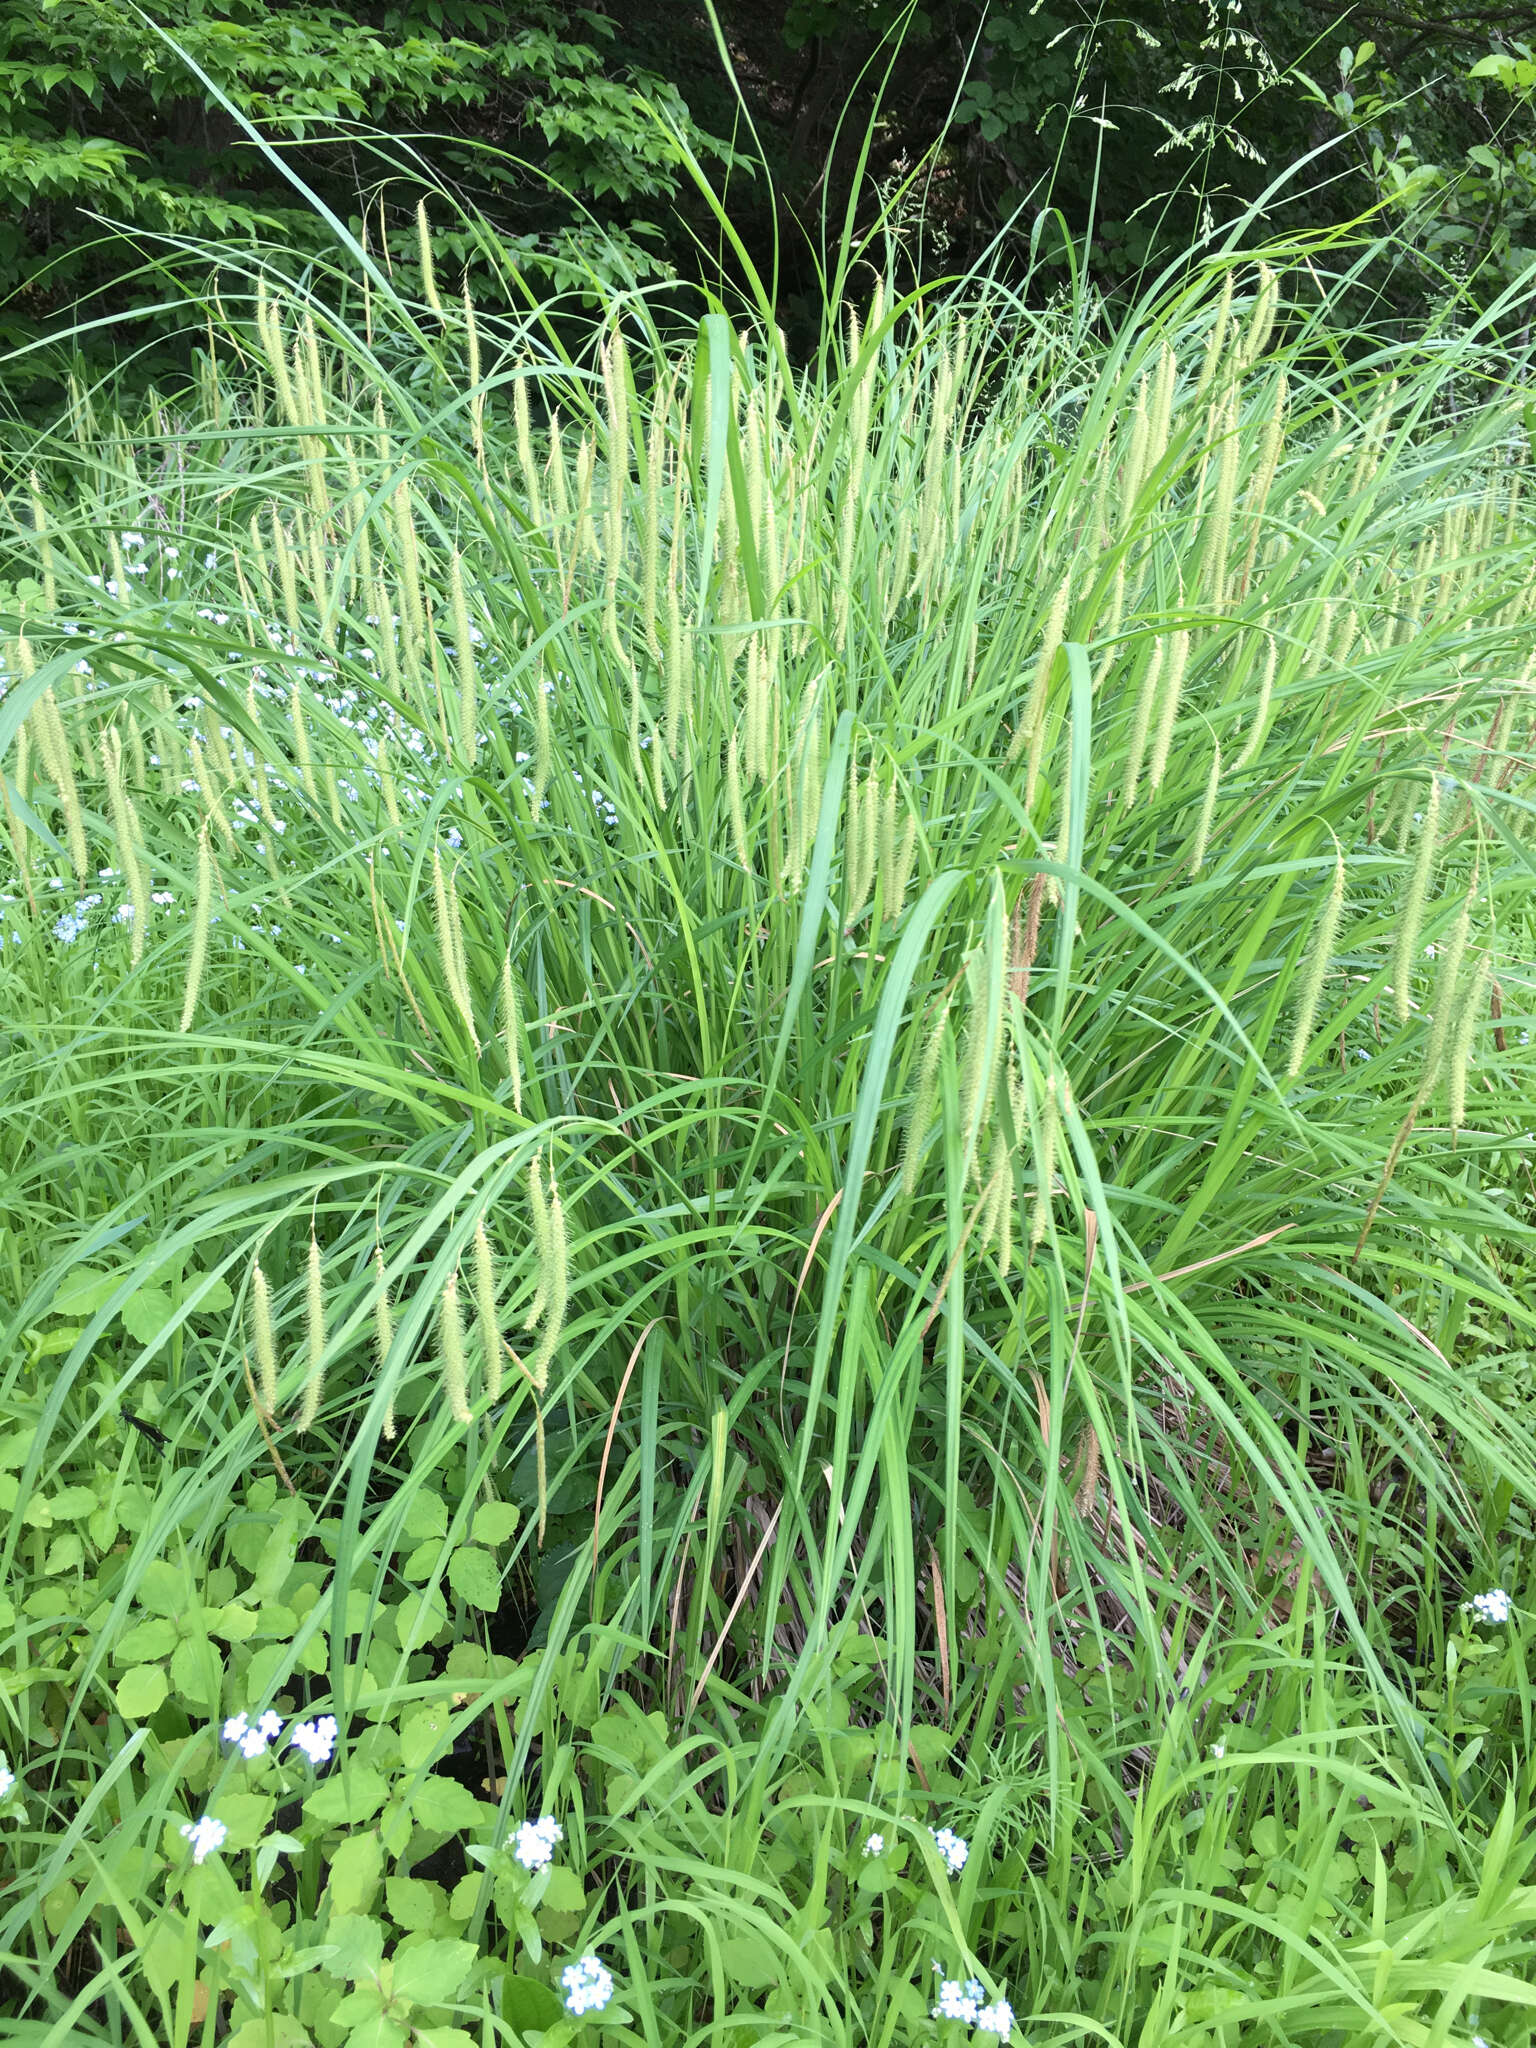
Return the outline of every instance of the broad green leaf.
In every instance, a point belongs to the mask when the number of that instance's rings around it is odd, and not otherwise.
[[[564,1864],[556,1864],[547,1869],[545,1889],[540,1904],[543,1909],[561,1913],[580,1914],[585,1910],[586,1899],[581,1880],[575,1872]]]
[[[437,1938],[396,1953],[394,1965],[394,1993],[422,2005],[440,2005],[450,2002],[457,1996],[477,1958],[478,1950],[471,1942]]]
[[[446,1897],[441,1886],[426,1881],[408,1877],[392,1876],[385,1883],[386,1903],[390,1917],[399,1928],[407,1932],[418,1931],[430,1927],[446,1905]]]
[[[395,1610],[395,1624],[402,1648],[418,1648],[435,1639],[446,1627],[448,1618],[446,1606],[438,1592],[404,1595]]]
[[[177,1643],[170,1660],[170,1677],[178,1698],[204,1712],[212,1712],[222,1696],[224,1671],[223,1661],[216,1647],[205,1635],[186,1636]]]
[[[227,1854],[253,1847],[270,1827],[276,1802],[272,1796],[240,1791],[219,1794],[213,1810],[216,1818],[224,1823],[229,1832],[222,1851]]]
[[[136,1604],[147,1611],[179,1621],[197,1604],[194,1592],[184,1569],[163,1559],[152,1559],[144,1569],[135,1593]]]
[[[326,1942],[334,1946],[336,1952],[321,1965],[326,1975],[351,1982],[377,1976],[383,1952],[383,1931],[380,1921],[370,1916],[339,1914],[332,1916],[324,1930]]]
[[[446,1703],[423,1705],[410,1711],[402,1719],[400,1730],[401,1759],[405,1768],[413,1772],[445,1751],[453,1712]]]
[[[411,1809],[419,1824],[435,1831],[452,1832],[474,1828],[483,1824],[494,1810],[455,1780],[439,1775],[430,1775],[423,1779],[411,1796]]]
[[[449,1521],[447,1509],[441,1495],[429,1489],[419,1488],[413,1494],[406,1508],[402,1525],[402,1534],[414,1543],[440,1537],[446,1533]]]
[[[223,2048],[313,2048],[313,2036],[300,2020],[292,2015],[276,2012],[245,2021],[226,2038]]]
[[[123,1304],[119,1314],[123,1325],[139,1343],[148,1345],[160,1337],[172,1313],[172,1304],[169,1295],[154,1286],[140,1289]]]
[[[341,1842],[330,1858],[326,1888],[332,1912],[339,1914],[367,1914],[378,1890],[383,1864],[383,1847],[377,1830],[351,1834]]]
[[[520,1524],[521,1516],[519,1508],[510,1502],[493,1501],[482,1503],[477,1510],[472,1525],[472,1535],[475,1543],[494,1547],[509,1540]]]
[[[164,2002],[168,2000],[173,1987],[182,1984],[190,1986],[198,1973],[199,1961],[197,1930],[179,1915],[167,1912],[158,1919],[149,1937],[140,1950],[140,1957],[145,1974],[156,1994]]]
[[[197,1315],[215,1315],[225,1313],[233,1304],[233,1293],[221,1276],[205,1282],[201,1296],[193,1313]],[[184,1280],[184,1294],[190,1295],[203,1280],[203,1275],[188,1273]]]
[[[55,1294],[49,1309],[49,1314],[74,1319],[88,1319],[104,1306],[121,1282],[122,1276],[87,1267],[77,1267],[72,1270]]]
[[[49,1495],[49,1504],[55,1521],[80,1519],[89,1515],[100,1505],[100,1494],[96,1488],[85,1486],[69,1486]]]
[[[522,2035],[546,2031],[565,2020],[564,2008],[556,1994],[543,1982],[508,1971],[502,1978],[502,2015],[508,2024]]]
[[[166,1699],[169,1690],[166,1670],[162,1664],[147,1664],[130,1669],[116,1685],[114,1695],[119,1711],[129,1720],[141,1720],[153,1715]]]
[[[410,2038],[410,2028],[384,2014],[380,2013],[364,2019],[350,2030],[346,2038],[346,2048],[405,2048]]]
[[[321,1826],[356,1826],[372,1818],[388,1796],[388,1783],[379,1771],[367,1765],[349,1761],[333,1771],[304,1801],[304,1811]]]
[[[490,1553],[483,1549],[465,1546],[455,1550],[450,1556],[447,1577],[452,1590],[469,1604],[484,1611],[494,1611],[501,1602],[501,1573]]]
[[[783,1968],[782,1961],[763,1937],[753,1932],[729,1937],[721,1941],[721,1955],[727,1978],[732,1982],[750,1990],[765,1989],[779,1981]]]

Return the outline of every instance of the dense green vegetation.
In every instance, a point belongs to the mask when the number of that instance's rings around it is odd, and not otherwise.
[[[746,279],[686,172],[688,149],[729,182],[733,221],[756,268],[776,278],[775,306],[796,350],[814,344],[824,294],[817,261],[849,204],[867,228],[883,191],[908,222],[903,265],[925,280],[981,261],[987,249],[1014,280],[1076,263],[1108,287],[1129,289],[1256,206],[1269,233],[1336,226],[1379,204],[1396,230],[1352,310],[1378,296],[1412,324],[1453,289],[1485,307],[1536,257],[1536,66],[1527,8],[1494,0],[1164,0],[1117,15],[1061,0],[625,0],[624,6],[473,0],[166,0],[146,15],[110,0],[0,1],[0,338],[64,335],[88,292],[87,349],[175,349],[190,300],[240,287],[222,272],[275,240],[324,262],[330,236],[293,180],[298,176],[388,262],[410,261],[417,200],[431,194],[441,259],[457,273],[468,262],[481,307],[594,284],[589,313],[607,288],[668,276]],[[7,387],[51,403],[59,362],[50,350],[12,360]],[[491,222],[503,261],[487,260],[473,221]]]
[[[55,423],[11,444],[0,581],[6,882],[0,907],[0,1483],[5,1529],[0,2005],[22,2041],[443,2048],[599,2031],[646,2048],[1014,2038],[1212,2048],[1523,2042],[1536,2001],[1532,1628],[1533,697],[1530,461],[1517,297],[1389,343],[1339,321],[1382,248],[1229,253],[1111,317],[1093,290],[973,273],[940,299],[844,239],[806,361],[786,355],[772,302],[694,301],[687,331],[598,274],[577,303],[494,314],[436,266],[424,215],[419,271],[229,264],[191,372],[155,391],[81,373]]]

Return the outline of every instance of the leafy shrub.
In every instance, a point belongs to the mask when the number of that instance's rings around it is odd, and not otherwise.
[[[527,0],[510,15],[476,0],[382,0],[341,8],[299,0],[169,0],[149,19],[110,0],[57,0],[42,8],[9,0],[0,10],[6,89],[0,120],[0,293],[11,305],[0,334],[14,344],[92,287],[114,286],[106,311],[130,301],[178,321],[184,307],[159,268],[172,251],[214,239],[219,262],[274,241],[321,253],[327,239],[313,206],[292,188],[264,142],[362,234],[366,204],[375,243],[414,248],[414,208],[422,190],[446,183],[493,206],[501,239],[529,277],[570,286],[597,265],[609,277],[655,274],[666,267],[660,228],[644,215],[673,196],[685,163],[680,145],[732,155],[695,125],[676,90],[657,74],[610,55],[617,25],[603,10]],[[475,234],[441,230],[438,255],[460,267],[475,254]],[[15,356],[7,374],[41,373],[47,360]],[[136,229],[136,237],[90,231],[90,217]],[[400,138],[379,158],[380,132]]]

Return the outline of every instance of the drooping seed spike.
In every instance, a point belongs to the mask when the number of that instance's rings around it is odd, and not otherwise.
[[[1424,806],[1414,860],[1399,917],[1393,969],[1394,1010],[1399,1022],[1407,1022],[1411,1011],[1413,967],[1418,954],[1425,906],[1437,848],[1441,795],[1440,777],[1432,771]],[[1404,821],[1406,830],[1413,808],[1410,794],[1405,802]]]
[[[462,1426],[468,1425],[473,1419],[467,1396],[467,1372],[463,1332],[458,1299],[458,1275],[454,1273],[449,1276],[439,1303],[439,1338],[442,1381],[450,1412],[455,1422]]]
[[[212,901],[216,870],[216,864],[211,845],[209,820],[205,818],[199,834],[196,899],[179,1031],[185,1033],[190,1029],[195,1013],[205,965],[212,914]]]
[[[323,1268],[320,1249],[312,1229],[309,1246],[306,1279],[306,1346],[307,1372],[295,1426],[300,1434],[306,1433],[314,1424],[323,1392],[325,1376],[325,1352],[327,1336]]]
[[[482,1348],[482,1362],[488,1399],[494,1404],[501,1396],[503,1369],[501,1325],[497,1298],[498,1293],[493,1255],[484,1223],[481,1219],[476,1225],[473,1240],[474,1292],[477,1324]]]
[[[258,1383],[261,1403],[269,1419],[276,1413],[278,1364],[269,1285],[259,1260],[252,1263],[252,1288],[254,1343],[258,1369]]]
[[[385,1370],[393,1342],[392,1308],[382,1245],[376,1244],[374,1255],[376,1290],[374,1301],[374,1348],[376,1367],[382,1375]],[[393,1393],[387,1403],[382,1425],[382,1433],[387,1441],[392,1441],[396,1435]]]
[[[1318,1006],[1331,963],[1345,899],[1346,871],[1342,851],[1337,851],[1331,888],[1320,913],[1315,921],[1301,981],[1286,1078],[1292,1078],[1300,1072],[1312,1037]]]

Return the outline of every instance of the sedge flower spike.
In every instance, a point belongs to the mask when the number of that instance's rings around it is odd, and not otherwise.
[[[514,1840],[513,1857],[523,1868],[532,1872],[546,1867],[552,1860],[556,1846],[563,1838],[563,1831],[559,1823],[551,1816],[546,1815],[533,1822],[525,1822],[518,1827]]]
[[[192,1847],[194,1864],[201,1865],[208,1855],[221,1847],[227,1835],[226,1825],[205,1814],[194,1823],[182,1823],[180,1830],[182,1836],[188,1840]]]
[[[562,1970],[561,1979],[567,2011],[575,2017],[604,2010],[614,1996],[614,1981],[611,1974],[592,1953]]]

